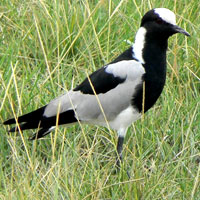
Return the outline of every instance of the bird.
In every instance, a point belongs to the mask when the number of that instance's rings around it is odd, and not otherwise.
[[[90,75],[85,78],[82,83],[49,102],[48,104],[36,110],[21,116],[9,119],[3,122],[4,125],[8,125],[15,124],[15,127],[11,128],[8,132],[17,132],[29,129],[37,129],[36,133],[30,138],[32,140],[42,138],[54,130],[57,126],[78,123],[83,123],[107,127],[116,131],[118,135],[117,142],[117,148],[116,165],[120,168],[123,159],[122,155],[124,139],[128,128],[131,124],[137,120],[153,106],[163,91],[166,79],[166,57],[169,37],[177,33],[181,33],[187,36],[191,36],[188,32],[180,27],[176,23],[176,16],[172,11],[166,8],[155,8],[150,10],[142,17],[140,26],[136,33],[135,42],[130,47],[109,63],[98,69]]]

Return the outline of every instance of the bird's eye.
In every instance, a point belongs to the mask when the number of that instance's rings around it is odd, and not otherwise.
[[[163,24],[163,20],[159,19],[156,19],[156,23],[159,24]]]

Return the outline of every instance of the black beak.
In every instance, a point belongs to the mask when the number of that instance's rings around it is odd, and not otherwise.
[[[186,31],[180,27],[176,25],[175,26],[174,24],[173,29],[176,33],[181,33],[187,36],[190,36],[190,34]]]

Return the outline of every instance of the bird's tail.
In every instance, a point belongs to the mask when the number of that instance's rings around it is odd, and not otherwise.
[[[58,125],[65,124],[73,123],[77,121],[75,117],[74,112],[73,110],[69,110],[63,113],[60,113],[58,116],[58,120],[57,119],[57,113],[55,116],[47,117],[43,116],[46,106],[44,106],[34,111],[21,116],[16,119],[15,118],[9,119],[2,123],[5,125],[9,125],[18,123],[18,125],[10,129],[9,132],[14,132],[21,131],[29,129],[38,129],[38,130],[30,139],[32,140],[41,138],[50,133],[55,127],[58,121],[58,123]]]
[[[23,130],[37,128],[38,123],[41,119],[44,112],[46,106],[42,107],[34,111],[21,116],[16,119],[14,118],[9,119],[3,122],[4,125],[9,125],[14,124],[18,122],[19,124],[21,123],[25,123],[23,127],[20,127],[22,131]],[[8,132],[13,132],[16,130],[13,128]],[[27,124],[28,122],[29,124],[29,125]],[[26,124],[28,125],[25,125]]]

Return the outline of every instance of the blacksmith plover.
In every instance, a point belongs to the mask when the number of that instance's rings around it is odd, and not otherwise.
[[[113,61],[94,72],[79,85],[73,89],[53,100],[48,104],[32,112],[19,117],[10,119],[4,122],[5,125],[18,124],[13,128],[9,132],[22,131],[28,129],[38,129],[31,139],[37,139],[46,135],[55,129],[56,125],[72,124],[78,122],[105,126],[118,131],[118,137],[117,150],[118,154],[117,159],[117,164],[119,167],[122,160],[122,150],[124,138],[128,128],[132,123],[138,119],[155,104],[163,89],[166,77],[166,53],[168,45],[168,38],[174,34],[179,33],[189,36],[189,33],[176,25],[175,13],[165,8],[157,8],[149,11],[143,16],[140,27],[136,35],[134,44]]]

